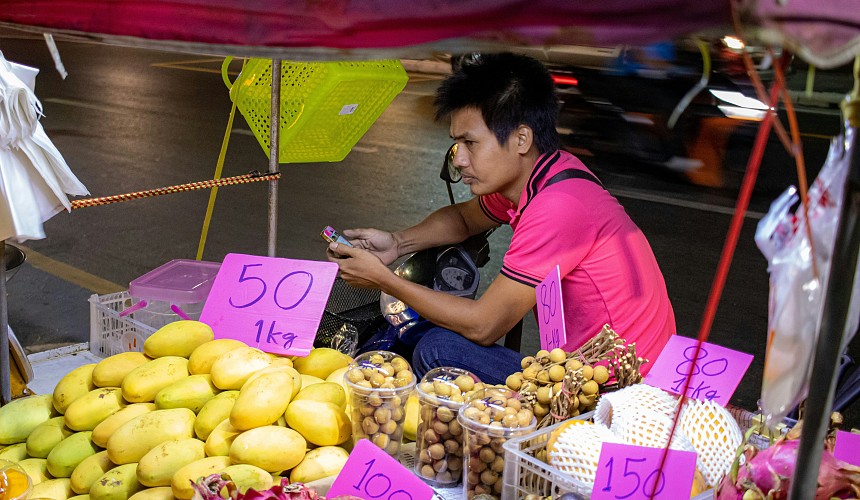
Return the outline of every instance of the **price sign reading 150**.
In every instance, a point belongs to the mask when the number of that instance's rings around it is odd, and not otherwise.
[[[689,498],[695,471],[697,455],[693,452],[670,450],[613,443],[603,443],[601,450],[593,491],[591,498],[597,500],[611,499],[615,500],[666,499]],[[664,460],[663,453],[667,453]]]
[[[279,354],[306,355],[310,350],[338,269],[336,264],[328,262],[285,259],[236,254],[230,254],[225,257],[201,315],[201,321],[210,325],[215,333],[215,338],[233,338],[265,351]]]
[[[536,288],[536,297],[541,349],[550,350],[566,346],[566,333],[564,319],[564,310],[561,291],[560,269],[558,265],[553,268],[549,274]]]

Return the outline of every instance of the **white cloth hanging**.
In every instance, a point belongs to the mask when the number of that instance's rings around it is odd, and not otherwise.
[[[31,239],[40,239],[45,237],[42,223],[64,209],[71,211],[71,205],[66,194],[83,196],[89,194],[84,185],[76,178],[58,150],[50,140],[39,122],[42,108],[31,87],[34,73],[32,69],[9,63],[0,51],[0,240],[11,239],[21,242]],[[26,84],[17,74],[29,80]]]

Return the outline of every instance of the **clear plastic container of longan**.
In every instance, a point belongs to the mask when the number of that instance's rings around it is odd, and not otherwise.
[[[389,351],[371,351],[356,357],[345,374],[344,378],[350,391],[351,415],[354,441],[361,439],[367,439],[396,459],[399,458],[405,415],[405,404],[416,384],[415,377],[408,362],[401,356]]]
[[[460,408],[457,419],[463,429],[464,439],[464,451],[463,478],[464,498],[471,499],[478,495],[487,495],[496,499],[500,499],[503,485],[504,457],[503,444],[510,438],[530,433],[535,429],[537,422],[530,405],[520,394],[507,388],[497,387],[489,387],[472,396],[470,400]]]
[[[417,386],[420,407],[416,441],[415,473],[431,485],[445,486],[457,484],[462,478],[463,430],[456,418],[461,406],[468,400],[470,393],[483,389],[483,385],[477,376],[467,370],[451,367],[440,367],[428,371]]]

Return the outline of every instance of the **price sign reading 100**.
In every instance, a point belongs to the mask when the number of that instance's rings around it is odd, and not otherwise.
[[[234,338],[265,351],[281,354],[306,355],[310,350],[337,271],[337,265],[329,262],[295,260],[236,254],[229,254],[222,264],[200,319],[213,327],[216,338]]]

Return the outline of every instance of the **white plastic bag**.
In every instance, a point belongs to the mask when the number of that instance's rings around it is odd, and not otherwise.
[[[799,205],[793,213],[791,207],[797,205],[798,198],[794,187],[790,188],[773,203],[769,212],[759,223],[755,238],[757,245],[769,262],[770,284],[768,343],[762,385],[761,410],[771,423],[776,424],[806,397],[821,317],[824,295],[830,270],[836,230],[838,226],[843,194],[851,153],[847,148],[855,132],[849,127],[845,137],[834,138],[825,164],[809,191],[809,213],[813,243],[810,247],[803,210]],[[858,279],[855,273],[854,289],[842,347],[849,342],[857,328],[860,309],[857,299]],[[814,274],[812,262],[812,247],[814,249],[819,277]]]

